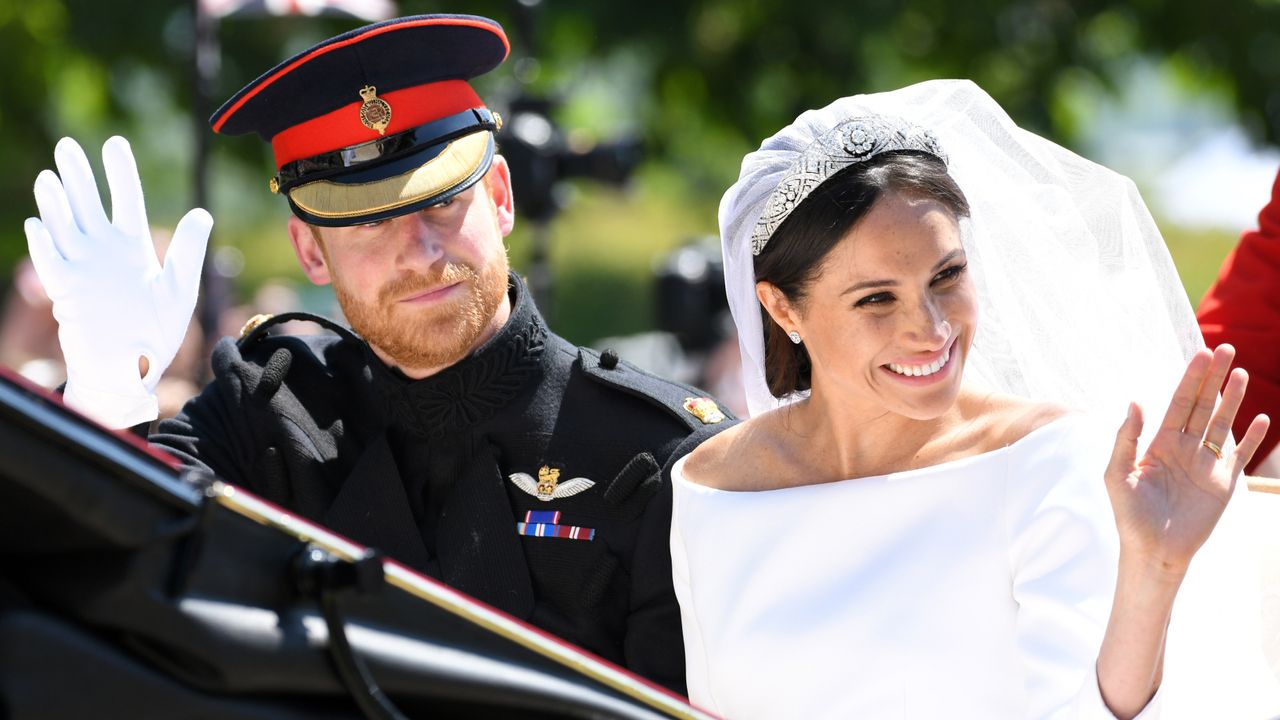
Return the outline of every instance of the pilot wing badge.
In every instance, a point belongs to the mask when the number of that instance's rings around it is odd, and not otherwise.
[[[562,499],[576,495],[594,486],[595,482],[583,477],[574,478],[561,482],[559,478],[560,470],[544,465],[538,470],[538,476],[536,480],[527,473],[513,473],[508,477],[516,487],[544,502],[548,502],[554,499]]]

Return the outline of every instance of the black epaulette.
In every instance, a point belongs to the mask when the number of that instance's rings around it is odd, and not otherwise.
[[[234,358],[215,349],[213,363],[215,375],[233,372],[241,376],[249,398],[265,405],[274,397],[291,371],[298,345],[287,343],[274,347],[265,362],[260,358],[250,360],[249,356],[254,354],[254,345],[267,336],[271,328],[294,320],[311,322],[331,331],[343,339],[355,342],[363,342],[351,330],[327,318],[303,312],[289,312],[276,315],[259,314],[253,317],[242,327],[239,338],[234,342],[241,358]],[[225,338],[219,342],[219,349],[229,340]],[[256,371],[247,370],[249,366],[257,367]],[[237,370],[231,370],[233,365],[239,366]],[[288,338],[292,340],[303,340],[300,338]]]
[[[249,346],[266,335],[271,327],[296,320],[315,323],[333,332],[343,338],[355,342],[363,342],[351,329],[325,317],[304,312],[288,312],[277,315],[262,314],[256,315],[249,319],[241,329],[237,344],[242,349]]]
[[[721,409],[715,401],[696,388],[655,376],[621,360],[616,352],[610,349],[599,352],[590,348],[579,347],[579,361],[582,371],[590,378],[611,387],[646,400],[662,408],[691,430],[734,420],[731,414]]]

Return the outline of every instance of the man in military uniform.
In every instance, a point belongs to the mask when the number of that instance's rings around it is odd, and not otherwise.
[[[224,478],[668,687],[684,688],[679,611],[672,591],[668,545],[670,510],[669,466],[726,420],[698,391],[647,375],[608,353],[574,347],[547,329],[521,279],[509,272],[503,240],[515,222],[509,172],[493,141],[502,120],[485,106],[466,81],[497,66],[509,52],[506,36],[494,21],[470,16],[417,16],[368,26],[326,41],[275,67],[236,94],[212,117],[213,130],[226,134],[257,133],[272,145],[278,169],[269,186],[290,202],[289,235],[305,274],[316,284],[332,284],[353,331],[314,317],[334,334],[305,337],[270,336],[271,325],[300,316],[282,315],[220,342],[213,354],[214,381],[150,439],[188,464]],[[195,301],[196,280],[211,220],[196,210],[180,223],[163,267],[151,251],[136,171],[125,141],[113,137],[104,148],[104,166],[112,193],[113,221],[107,223],[85,155],[72,140],[60,142],[56,155],[60,177],[46,170],[35,183],[41,219],[26,223],[31,254],[53,297],[69,368],[66,402],[106,424],[121,428],[154,419],[154,383],[176,349]]]

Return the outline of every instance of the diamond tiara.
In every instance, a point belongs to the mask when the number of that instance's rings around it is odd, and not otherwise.
[[[919,151],[935,156],[946,165],[948,159],[933,134],[927,130],[896,117],[879,115],[855,117],[835,126],[809,144],[800,154],[766,202],[764,209],[752,232],[752,254],[759,255],[776,230],[796,207],[817,187],[837,172],[854,163],[866,161],[885,152],[907,150]]]

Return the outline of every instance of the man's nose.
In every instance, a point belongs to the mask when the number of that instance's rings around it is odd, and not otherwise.
[[[402,217],[399,238],[399,265],[424,269],[438,263],[444,256],[444,238],[425,218],[423,213],[419,211]]]

